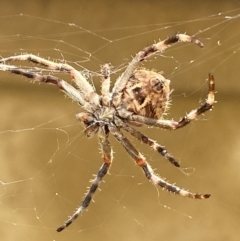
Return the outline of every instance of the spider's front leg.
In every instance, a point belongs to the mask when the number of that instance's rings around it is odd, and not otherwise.
[[[9,57],[0,59],[0,70],[7,71],[9,71],[15,74],[20,74],[25,76],[25,77],[34,79],[37,81],[39,81],[38,78],[33,77],[34,75],[38,77],[39,76],[40,77],[41,75],[38,75],[33,73],[29,71],[24,70],[11,65],[7,65],[7,63],[15,61],[29,61],[33,63],[33,64],[37,64],[46,68],[50,70],[54,70],[67,73],[71,76],[78,88],[81,92],[81,94],[85,101],[92,102],[90,103],[98,107],[99,103],[99,97],[95,92],[94,88],[93,87],[82,74],[82,73],[71,66],[65,63],[57,63],[40,57],[32,54],[24,54],[22,55],[11,56]],[[46,76],[47,75],[42,75],[42,76]],[[44,82],[45,81],[41,81],[39,82]]]
[[[207,111],[212,109],[215,102],[215,92],[214,94],[215,89],[215,85],[214,78],[213,74],[209,73],[209,79],[208,77],[209,85],[209,91],[208,96],[206,102],[197,109],[193,110],[180,120],[176,126],[176,129],[183,127],[193,120],[197,118],[196,117],[206,112]]]
[[[90,182],[92,183],[80,207],[75,211],[71,217],[60,226],[57,230],[57,232],[60,232],[70,225],[89,205],[92,199],[93,194],[95,193],[104,176],[106,175],[110,167],[112,161],[113,155],[112,149],[108,140],[106,134],[104,130],[100,128],[99,131],[99,135],[100,145],[102,152],[103,156],[103,160],[104,162],[97,174],[96,177]]]
[[[61,90],[70,98],[75,101],[80,105],[86,110],[90,111],[92,110],[92,106],[84,99],[82,93],[75,88],[67,82],[54,76],[50,75],[44,75],[33,72],[23,69],[17,68],[16,66],[10,65],[6,65],[0,64],[0,70],[7,71],[17,75],[21,75],[32,80],[40,83],[44,83],[53,84],[55,85]]]
[[[215,102],[215,95],[214,93],[215,89],[215,85],[214,78],[213,74],[209,73],[208,82],[209,90],[207,98],[205,103],[200,106],[200,107],[196,109],[191,111],[187,114],[179,121],[170,120],[158,119],[148,118],[144,116],[136,115],[129,115],[128,118],[129,121],[134,121],[138,123],[145,124],[151,126],[153,126],[165,129],[173,129],[173,130],[181,128],[185,126],[195,119],[200,115],[205,113],[207,111],[212,109]]]
[[[134,72],[138,67],[140,63],[156,53],[162,52],[173,44],[177,43],[178,42],[184,42],[193,43],[197,45],[202,48],[203,47],[203,43],[195,37],[184,34],[177,34],[164,40],[151,45],[138,52],[134,58],[133,58],[124,72],[118,79],[113,89],[112,98],[113,104],[115,107],[119,105],[121,101],[122,92],[126,85],[129,80]]]
[[[4,66],[6,70],[8,70],[7,63],[15,61],[29,61],[35,64],[37,64],[46,68],[50,70],[54,70],[68,73],[74,78],[75,82],[80,89],[84,92],[90,93],[94,93],[94,89],[93,88],[84,77],[81,73],[71,66],[67,64],[63,63],[57,63],[40,57],[32,54],[25,54],[21,55],[18,55],[12,56],[5,58],[0,59],[0,64]]]

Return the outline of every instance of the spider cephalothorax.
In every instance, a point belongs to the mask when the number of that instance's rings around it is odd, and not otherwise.
[[[200,194],[187,191],[175,185],[169,183],[154,172],[144,157],[130,142],[122,133],[122,129],[140,141],[148,145],[154,150],[158,152],[176,167],[180,167],[179,162],[162,146],[155,141],[149,138],[133,127],[135,125],[139,126],[144,125],[173,130],[185,126],[198,116],[211,109],[214,103],[214,79],[212,74],[209,74],[209,90],[206,102],[196,109],[191,111],[178,121],[163,119],[163,115],[168,107],[170,93],[169,80],[164,78],[161,74],[154,71],[150,71],[139,67],[139,64],[147,58],[159,52],[163,51],[172,44],[179,42],[192,42],[203,48],[203,44],[196,38],[183,34],[176,34],[176,35],[163,41],[160,41],[138,52],[135,57],[131,60],[123,74],[119,77],[114,85],[112,90],[110,90],[110,68],[108,64],[101,65],[102,86],[101,95],[97,94],[94,89],[81,72],[66,64],[58,63],[30,54],[20,55],[4,58],[0,60],[0,70],[22,75],[35,81],[54,84],[58,86],[64,93],[79,104],[84,111],[76,115],[77,119],[84,124],[84,132],[88,138],[97,133],[98,134],[103,160],[103,164],[98,172],[84,198],[83,202],[70,218],[57,229],[58,233],[68,226],[87,208],[91,201],[93,196],[101,181],[108,171],[113,158],[111,145],[108,140],[108,135],[112,134],[132,158],[142,169],[147,178],[153,183],[173,193],[183,196],[198,199],[205,199],[210,197],[210,194]],[[77,88],[63,80],[51,75],[45,75],[7,64],[13,61],[27,61],[27,60],[44,68],[69,73],[73,79]]]

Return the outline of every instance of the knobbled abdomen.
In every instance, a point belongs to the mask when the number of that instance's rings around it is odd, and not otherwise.
[[[136,114],[151,118],[157,119],[164,115],[164,114],[168,108],[169,102],[170,92],[171,94],[170,87],[170,81],[160,74],[154,71],[150,71],[145,69],[137,69],[134,73],[129,80],[123,92],[123,103],[126,107],[126,109]]]

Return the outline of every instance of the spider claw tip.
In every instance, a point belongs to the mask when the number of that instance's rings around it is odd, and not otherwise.
[[[66,227],[61,226],[58,228],[57,229],[57,230],[55,231],[60,232]]]
[[[211,196],[211,194],[204,194],[203,197],[205,199],[212,197]]]

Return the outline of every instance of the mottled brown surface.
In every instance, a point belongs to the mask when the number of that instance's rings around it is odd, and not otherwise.
[[[143,69],[138,69],[133,75],[128,82],[124,91],[123,98],[123,102],[125,102],[128,110],[136,114],[147,117],[157,119],[162,117],[167,109],[170,99],[170,81],[162,76],[161,74],[151,71]]]
[[[75,118],[75,114],[79,112],[79,107],[68,99],[54,86],[33,84],[21,77],[0,72],[0,168],[0,224],[1,241],[22,240],[59,240],[89,240],[140,241],[144,240],[212,241],[239,240],[240,207],[239,202],[240,198],[239,103],[240,99],[239,68],[240,59],[239,44],[239,18],[228,20],[217,14],[218,20],[206,20],[205,16],[235,9],[237,10],[227,15],[239,14],[239,3],[235,1],[167,1],[71,1],[26,1],[16,5],[6,0],[2,7],[0,26],[1,45],[0,49],[2,57],[24,52],[31,52],[45,57],[64,58],[70,62],[80,60],[79,64],[94,71],[99,71],[100,64],[107,62],[118,68],[139,50],[159,39],[163,39],[179,31],[195,34],[202,30],[197,36],[204,42],[204,49],[185,44],[172,49],[163,57],[158,57],[146,63],[146,68],[163,71],[174,89],[172,105],[168,117],[178,119],[205,99],[207,92],[206,79],[209,71],[214,73],[217,93],[216,97],[217,103],[212,111],[189,126],[180,130],[170,132],[153,129],[141,128],[145,133],[167,147],[170,152],[180,159],[182,167],[195,167],[194,175],[186,176],[144,145],[132,141],[145,155],[157,172],[172,182],[191,191],[212,194],[210,199],[197,201],[172,195],[154,187],[147,181],[142,172],[113,138],[109,138],[115,150],[113,165],[106,178],[89,209],[66,230],[59,234],[55,230],[80,203],[92,174],[96,173],[102,163],[96,137],[88,140],[82,135],[82,128]],[[18,17],[13,15],[22,13],[44,18],[38,20],[32,17]],[[75,28],[66,23],[72,23],[92,31],[89,35],[80,28]],[[112,40],[112,44],[92,33]],[[55,22],[46,19],[60,20],[62,24]],[[100,79],[94,78],[94,83],[100,83]],[[69,45],[55,41],[60,39]],[[151,25],[144,28],[135,26]],[[88,62],[89,57],[88,52],[93,54]],[[210,27],[218,23],[217,28]]]

